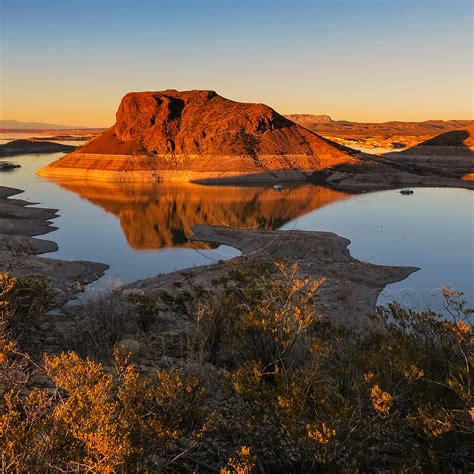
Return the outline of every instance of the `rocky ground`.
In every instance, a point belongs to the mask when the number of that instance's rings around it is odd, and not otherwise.
[[[419,268],[413,267],[398,267],[374,265],[354,259],[347,248],[351,241],[333,233],[309,231],[262,231],[203,225],[197,225],[193,227],[195,241],[226,245],[239,249],[242,253],[241,257],[209,266],[194,268],[184,272],[177,272],[142,280],[127,286],[127,290],[139,290],[148,295],[165,290],[173,292],[173,284],[178,280],[185,286],[192,282],[205,287],[213,280],[226,273],[230,267],[239,265],[244,262],[265,263],[272,267],[275,262],[293,263],[298,262],[301,274],[315,278],[322,277],[326,278],[326,282],[318,294],[320,305],[325,316],[348,326],[360,329],[371,323],[366,316],[373,312],[379,292],[388,284],[404,279]]]
[[[406,159],[398,153],[394,153],[387,156],[380,157],[360,155],[362,162],[356,165],[341,165],[315,173],[309,178],[313,182],[326,184],[336,189],[343,191],[361,192],[409,187],[449,187],[474,189],[474,181],[463,178],[474,171],[474,165],[471,157],[459,157],[454,160],[449,160],[443,167],[441,160],[434,160],[430,156],[419,159]]]

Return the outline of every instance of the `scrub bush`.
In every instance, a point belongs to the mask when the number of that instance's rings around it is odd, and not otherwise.
[[[40,363],[18,349],[7,323],[1,326],[0,343],[1,410],[0,421],[0,447],[4,472],[211,472],[232,473],[269,472],[472,472],[474,465],[472,441],[474,417],[471,379],[473,358],[470,313],[458,292],[443,290],[452,319],[429,312],[414,313],[394,304],[376,309],[373,330],[360,334],[326,320],[318,311],[316,293],[323,280],[302,277],[297,266],[278,264],[276,270],[253,263],[233,268],[209,290],[192,284],[173,295],[164,293],[159,304],[187,320],[195,349],[164,367],[157,367],[155,377],[144,377],[119,347],[113,353],[114,367],[110,369],[93,360],[70,352],[45,356]],[[16,307],[12,294],[14,284],[6,276],[0,289],[2,315]]]

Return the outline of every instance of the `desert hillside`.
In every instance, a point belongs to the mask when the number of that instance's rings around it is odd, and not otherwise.
[[[215,91],[201,90],[180,92],[173,90],[166,91],[129,93],[122,100],[117,112],[115,125],[73,153],[64,157],[40,171],[41,175],[55,177],[81,177],[116,180],[174,180],[187,181],[200,178],[243,175],[270,178],[275,178],[274,173],[280,171],[278,179],[285,179],[285,172],[294,180],[296,173],[318,170],[342,163],[358,162],[352,150],[329,141],[285,118],[267,105],[237,102],[221,97]]]
[[[443,133],[425,141],[405,151],[408,154],[432,154],[441,156],[442,155],[459,155],[474,156],[474,123],[473,125]]]
[[[393,162],[398,164],[422,166],[426,170],[449,173],[462,179],[472,181],[474,178],[474,124],[467,127],[443,133],[399,153],[389,153],[384,156]]]

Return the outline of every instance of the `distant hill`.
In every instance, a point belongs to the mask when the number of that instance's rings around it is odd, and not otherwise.
[[[48,130],[71,129],[79,129],[84,127],[79,127],[64,125],[46,123],[36,122],[25,122],[14,120],[6,119],[8,120],[0,120],[0,130]]]
[[[311,131],[347,146],[371,148],[381,147],[392,148],[403,148],[410,147],[441,133],[465,127],[474,124],[473,120],[451,120],[447,121],[433,120],[417,122],[392,121],[380,123],[373,123],[353,122],[341,120],[333,120],[326,115],[298,114],[286,115],[286,117]]]
[[[439,158],[454,157],[468,157],[471,165],[472,171],[474,171],[474,124],[467,127],[442,133],[428,140],[422,142],[396,155],[398,157],[408,157],[420,155],[424,155],[429,156],[433,160],[439,161]]]
[[[287,118],[301,125],[305,124],[305,123],[309,125],[318,124],[335,123],[330,116],[326,115],[302,114],[291,114],[284,116]]]
[[[433,137],[403,151],[396,153],[392,152],[383,155],[386,162],[407,167],[422,169],[424,173],[441,173],[447,176],[451,176],[461,178],[466,181],[474,182],[474,124],[460,129],[445,132]]]
[[[432,120],[420,122],[391,121],[387,122],[377,123],[352,122],[343,120],[332,120],[328,115],[297,114],[285,115],[289,119],[301,125],[318,134],[326,134],[333,133],[342,136],[366,137],[383,136],[387,138],[394,135],[422,135],[431,134],[434,136],[443,132],[465,127],[474,123],[472,120],[451,120],[447,121],[437,120]]]

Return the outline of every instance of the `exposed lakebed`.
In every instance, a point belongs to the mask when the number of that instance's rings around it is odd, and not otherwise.
[[[110,264],[110,268],[102,279],[95,283],[94,287],[108,287],[119,281],[126,283],[158,274],[209,263],[239,255],[238,250],[224,246],[211,248],[207,245],[189,242],[192,225],[206,223],[214,225],[267,230],[280,229],[321,230],[334,232],[351,240],[350,251],[354,258],[378,264],[416,266],[422,268],[403,281],[389,285],[379,299],[380,303],[394,298],[414,310],[429,307],[436,310],[441,309],[438,289],[445,285],[461,290],[471,304],[474,300],[473,278],[474,258],[473,240],[474,236],[473,192],[465,189],[417,188],[412,196],[403,196],[394,190],[354,195],[319,186],[307,185],[276,191],[268,187],[235,187],[165,184],[98,183],[91,181],[50,181],[35,175],[35,171],[61,156],[61,154],[27,155],[8,159],[23,166],[0,174],[0,184],[27,190],[19,198],[39,203],[43,206],[58,208],[60,216],[53,222],[59,229],[44,237],[56,241],[60,250],[49,255],[65,260],[84,259]]]

